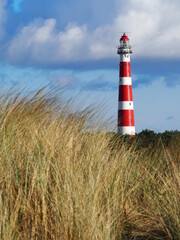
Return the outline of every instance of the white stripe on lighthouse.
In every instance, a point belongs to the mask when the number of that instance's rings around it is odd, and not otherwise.
[[[130,54],[122,54],[120,57],[120,62],[130,62]]]
[[[132,81],[131,77],[120,77],[119,80],[119,85],[132,85]]]
[[[120,100],[118,109],[121,110],[134,110],[133,101],[121,101]]]
[[[122,133],[123,135],[126,134],[131,135],[135,135],[135,127],[131,126],[133,127],[129,126],[131,127],[124,126],[122,127],[118,127],[118,132]]]

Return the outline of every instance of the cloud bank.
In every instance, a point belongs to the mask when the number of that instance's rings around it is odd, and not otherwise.
[[[58,27],[58,23],[56,18],[40,19],[35,19],[27,25],[22,27],[8,44],[7,52],[6,56],[9,61],[14,64],[38,65],[69,64],[77,62],[100,61],[106,59],[112,59],[116,57],[116,47],[122,31],[126,31],[130,32],[131,43],[136,46],[133,49],[136,57],[163,58],[180,58],[180,16],[179,12],[180,6],[180,2],[177,0],[172,1],[168,0],[129,0],[124,3],[124,11],[118,11],[112,20],[103,25],[97,26],[92,29],[89,28],[88,23],[80,24],[70,22],[64,29]],[[117,9],[121,10],[122,2],[116,4]]]
[[[16,37],[10,42],[8,49],[8,58],[14,63],[19,63],[24,61],[24,60],[30,63],[32,62],[36,64],[61,63],[84,61],[107,58],[110,57],[113,52],[112,48],[108,44],[107,38],[103,40],[103,35],[105,35],[105,30],[100,28],[91,33],[89,33],[87,29],[87,25],[83,25],[79,26],[75,24],[70,24],[66,27],[64,31],[58,31],[57,27],[57,23],[55,19],[48,19],[46,20],[37,20],[31,23],[27,26],[23,27]]]

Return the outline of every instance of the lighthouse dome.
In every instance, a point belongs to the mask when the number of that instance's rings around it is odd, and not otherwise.
[[[124,33],[120,40],[121,41],[129,41],[129,40],[128,36]]]

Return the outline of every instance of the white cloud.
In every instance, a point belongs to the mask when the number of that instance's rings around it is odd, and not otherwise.
[[[156,57],[168,57],[173,58],[180,57],[180,16],[179,12],[180,6],[180,2],[176,0],[172,1],[168,0],[127,0],[123,14],[122,12],[113,19],[112,22],[106,25],[97,27],[96,29],[89,31],[87,25],[83,25],[69,24],[63,31],[58,29],[56,19],[37,20],[22,28],[20,31],[9,44],[8,53],[8,58],[15,63],[23,63],[23,62],[35,64],[59,64],[69,62],[74,62],[110,58],[114,58],[116,55],[116,47],[118,44],[118,39],[121,35],[121,31],[126,31],[130,32],[131,43],[137,45],[134,49],[135,56]]]
[[[137,56],[164,57],[171,57],[173,58],[180,57],[180,16],[179,12],[180,6],[180,2],[175,0],[176,1],[164,0],[143,0],[145,1],[137,0],[130,0],[129,10],[127,11],[127,15],[121,15],[116,18],[115,23],[116,29],[118,25],[120,27],[124,26],[124,28],[131,32],[132,42],[136,44],[134,51]]]
[[[56,28],[56,19],[48,19],[46,20],[38,20],[31,23],[27,26],[22,28],[18,34],[12,41],[9,46],[8,51],[8,55],[10,59],[14,62],[22,62],[25,58],[28,62],[43,63],[48,63],[65,62],[71,60],[73,61],[79,60],[83,57],[82,49],[85,44],[85,38],[87,30],[85,25],[81,26],[77,26],[71,24],[67,26],[64,32],[60,31],[58,32]]]
[[[24,61],[31,63],[31,62],[41,64],[74,62],[86,60],[90,60],[106,58],[112,57],[115,50],[115,41],[118,38],[114,38],[114,44],[112,44],[112,36],[106,34],[111,30],[110,26],[100,27],[91,32],[87,32],[87,25],[83,25],[79,26],[75,24],[70,24],[66,27],[64,31],[58,31],[57,27],[57,23],[55,19],[48,19],[44,20],[37,20],[22,28],[21,30],[10,43],[8,49],[8,56],[11,61],[15,63],[20,63]]]

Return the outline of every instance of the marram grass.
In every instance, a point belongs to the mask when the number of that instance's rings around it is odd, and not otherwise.
[[[180,139],[173,143],[167,149],[160,145],[154,147],[150,150],[136,150],[135,143],[129,148],[124,144],[122,139],[113,139],[113,134],[86,128],[93,119],[93,114],[87,111],[83,112],[70,113],[69,103],[63,103],[54,98],[51,93],[44,93],[40,91],[33,96],[22,97],[11,94],[1,95],[0,104],[0,239],[6,240],[13,239],[44,239],[58,239],[62,240],[79,239],[105,240],[148,239],[180,239],[180,177],[179,172],[180,168],[179,153]]]

